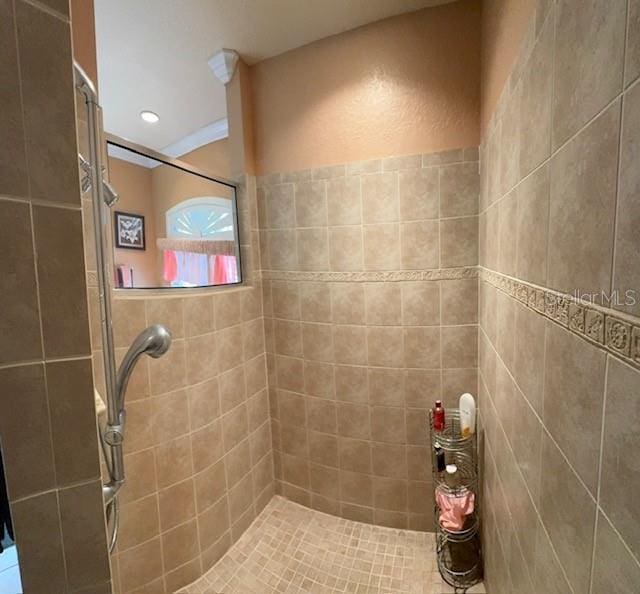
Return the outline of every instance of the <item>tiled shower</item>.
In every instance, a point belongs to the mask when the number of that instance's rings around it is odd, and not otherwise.
[[[171,293],[113,292],[115,352],[118,361],[140,330],[152,323],[163,323],[173,331],[173,347],[162,360],[141,360],[129,385],[125,452],[128,480],[122,492],[118,546],[109,557],[100,490],[101,472],[92,391],[104,392],[91,203],[79,193],[75,133],[81,148],[87,131],[81,112],[74,104],[70,13],[66,0],[0,0],[3,136],[0,158],[0,258],[3,273],[0,294],[0,437],[25,592],[172,593],[210,574],[212,587],[224,588],[244,561],[268,564],[254,549],[278,560],[287,544],[258,545],[259,535],[293,535],[307,522],[311,536],[352,556],[342,537],[358,535],[354,550],[391,542],[426,555],[433,552],[423,533],[434,531],[428,413],[437,398],[453,408],[462,392],[474,393],[479,404],[484,584],[489,593],[633,594],[640,582],[640,509],[636,498],[640,372],[638,223],[640,219],[640,0],[540,0],[535,2],[497,104],[479,128],[478,142],[281,171],[256,171],[246,154],[236,172],[244,285],[239,287]],[[412,576],[432,592],[447,592],[445,583],[430,584],[436,570],[411,565]],[[241,85],[226,93],[249,103],[259,101]],[[45,103],[58,115],[54,119],[38,108]]]

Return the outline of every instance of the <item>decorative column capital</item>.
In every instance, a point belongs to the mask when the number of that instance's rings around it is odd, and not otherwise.
[[[234,50],[223,48],[212,56],[208,61],[208,64],[217,78],[225,85],[231,81],[233,77],[239,57],[238,53]]]

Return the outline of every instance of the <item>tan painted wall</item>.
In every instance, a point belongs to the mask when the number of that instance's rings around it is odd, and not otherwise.
[[[484,130],[495,108],[502,90],[517,57],[531,16],[537,4],[537,0],[483,0],[482,4],[481,85],[481,129]]]
[[[134,271],[134,281],[137,286],[157,286],[161,284],[160,274],[156,266],[157,257],[154,206],[152,190],[152,170],[116,158],[108,157],[110,177],[119,194],[119,200],[114,210],[143,215],[145,219],[145,232],[146,250],[142,251],[127,249],[115,249],[114,266],[126,264],[132,267]]]
[[[94,4],[93,0],[71,0],[70,5],[73,23],[72,30],[73,56],[75,60],[79,63],[97,87],[98,83],[94,11]]]
[[[230,166],[229,139],[227,138],[208,144],[180,157],[179,160],[186,162],[206,172],[225,178],[230,178]]]
[[[293,170],[389,156],[429,152],[479,144],[480,3],[475,0],[464,0],[455,3],[391,18],[322,40],[251,66],[256,163],[257,174]]]

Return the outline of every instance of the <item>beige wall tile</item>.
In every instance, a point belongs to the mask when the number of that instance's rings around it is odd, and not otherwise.
[[[162,535],[163,560],[165,571],[170,571],[187,562],[191,561],[196,558],[198,554],[197,523],[195,519],[192,521],[175,528],[169,532]]]
[[[366,365],[367,361],[367,334],[365,326],[333,326],[333,335],[334,359],[336,363],[350,365]]]
[[[22,584],[25,591],[37,592],[64,591],[66,583],[64,554],[60,529],[60,520],[56,493],[48,492],[16,502],[12,505],[12,517],[20,555],[19,561]],[[49,546],[42,547],[43,542]]]
[[[370,439],[371,433],[369,406],[365,405],[342,402],[337,404],[338,434],[344,437],[349,437],[359,439]]]
[[[214,300],[209,296],[201,297],[190,297],[184,300],[184,327],[185,335],[189,337],[207,333],[214,331]]]
[[[542,465],[545,470],[542,474],[541,493],[541,515],[559,559],[574,590],[579,592],[588,591],[596,507],[593,500],[564,461],[563,457],[549,438],[545,436],[543,442]],[[554,505],[558,501],[565,501],[566,505]]]
[[[185,479],[192,473],[193,466],[191,452],[191,445],[189,436],[183,436],[175,440],[167,442],[155,448],[155,456],[158,487],[163,488]],[[200,433],[200,432],[193,434],[194,441]],[[196,453],[194,450],[194,459]]]
[[[517,212],[515,233],[517,237],[515,250],[516,254],[515,274],[524,280],[541,285],[546,284],[547,274],[547,240],[549,228],[549,168],[546,164],[522,182],[513,198],[517,199]]]
[[[31,197],[41,200],[80,204],[74,98],[71,63],[71,38],[70,25],[26,3],[17,3],[16,9],[22,97]],[[81,242],[81,234],[69,233],[67,240]],[[42,110],[44,102],[51,108]],[[53,224],[52,228],[61,228]]]
[[[158,492],[158,504],[160,528],[163,533],[189,520],[195,516],[196,508],[194,490],[194,481],[189,477],[187,480],[182,481]]]
[[[359,176],[355,177],[343,177],[327,180],[326,184],[328,215],[328,221],[330,225],[345,225],[360,224],[362,219],[361,192],[361,184]]]
[[[439,204],[439,190],[438,169],[421,169],[417,168],[398,172],[400,216],[400,221],[408,221],[438,218]]]
[[[379,225],[368,225],[364,226],[364,264],[365,270],[397,270],[400,265],[400,230],[398,224],[381,224]]]
[[[121,507],[120,512],[120,523],[118,542],[118,550],[124,551],[140,544],[160,534],[158,507],[158,496],[154,494],[149,496],[128,504]]]
[[[551,287],[571,292],[577,289],[594,292],[608,289],[610,284],[613,241],[613,221],[615,205],[616,167],[620,110],[620,103],[616,102],[554,156],[551,166],[551,197],[549,233],[549,245],[555,246],[548,254],[548,282]],[[575,258],[575,249],[580,244],[580,258]],[[590,238],[587,243],[582,240],[586,237]]]
[[[519,303],[516,308],[515,343],[513,374],[520,388],[538,414],[542,416],[543,404],[543,380],[545,333],[546,324],[543,317]]]
[[[365,283],[365,290],[366,323],[370,325],[399,325],[401,321],[401,287],[400,283]]]
[[[403,269],[427,269],[438,268],[440,254],[439,249],[439,229],[437,221],[420,221],[422,222],[401,223],[400,233],[401,265]]]
[[[340,471],[340,480],[341,496],[344,502],[349,503],[353,503],[359,505],[371,506],[373,503],[373,485],[371,476],[363,474],[345,471]]]
[[[404,282],[400,284],[401,296],[402,321],[403,325],[438,325],[440,321],[440,284],[436,282]]]
[[[440,267],[471,266],[477,265],[478,259],[478,217],[462,217],[464,218],[449,219],[440,221]]]
[[[336,399],[349,402],[368,402],[367,377],[367,369],[363,367],[336,365],[335,370],[335,391]]]
[[[369,403],[373,405],[403,406],[405,398],[404,385],[404,370],[398,369],[373,368],[367,370],[369,391]]]
[[[37,263],[43,338],[46,357],[80,356],[90,354],[90,343],[85,279],[83,274],[84,264],[81,215],[78,211],[37,206],[33,208],[33,222]],[[67,231],[62,235],[57,231],[63,228]],[[64,304],[64,311],[66,315],[62,315],[61,304]]]
[[[141,332],[146,328],[145,309],[145,301],[141,300],[125,299],[112,299],[112,305],[113,327],[115,346],[128,349],[137,336]],[[98,340],[100,336],[100,329],[98,329]]]
[[[412,327],[403,329],[404,366],[410,368],[426,368],[430,369],[439,368],[441,364],[441,346],[440,327]]]
[[[215,374],[217,359],[217,372],[223,372],[229,370],[237,366],[243,360],[243,351],[242,330],[242,326],[236,326],[216,332],[215,335],[205,335],[209,338],[203,340],[203,344],[199,345],[202,357],[205,357],[202,372],[203,380]],[[216,356],[212,363],[211,354],[215,345]]]
[[[378,477],[373,478],[374,502],[376,507],[384,510],[399,511],[407,511],[407,481],[403,480]]]
[[[516,240],[517,210],[518,204],[514,190],[502,199],[499,204],[498,225],[499,238],[497,270],[502,273],[513,276],[516,271]]]
[[[381,477],[398,478],[407,478],[407,465],[405,449],[404,445],[380,443],[374,442],[371,445],[371,454],[373,470],[374,474]]]
[[[313,431],[308,431],[308,437],[309,457],[311,461],[327,466],[334,467],[338,467],[339,463],[338,447],[339,439],[335,436]]]
[[[46,377],[49,408],[51,412],[51,425],[57,484],[61,486],[97,478],[99,466],[97,434],[95,427],[95,409],[93,399],[93,389],[91,359],[51,363],[46,364]]]
[[[337,412],[335,402],[316,398],[307,398],[307,426],[309,429],[325,433],[335,434],[337,431]]]
[[[221,410],[217,378],[187,388],[187,392],[190,426],[191,430],[197,429],[211,422],[220,416]],[[262,372],[264,375],[264,362],[262,362],[263,367]],[[247,378],[247,385],[250,385],[250,380]]]
[[[634,497],[626,497],[625,493],[634,492],[638,475],[634,469],[635,457],[629,453],[637,450],[638,436],[630,422],[635,417],[638,407],[638,402],[635,396],[640,382],[640,373],[610,356],[608,364],[608,369],[602,457],[602,472],[600,482],[600,505],[636,556],[640,550],[639,540],[640,524],[638,513],[638,500]],[[625,477],[626,488],[620,488],[621,477]]]
[[[311,463],[309,469],[311,490],[325,497],[335,500],[339,498],[340,485],[339,480],[339,471],[335,468],[330,468]]]
[[[597,524],[592,590],[592,594],[605,594],[616,591],[633,591],[640,579],[640,567],[635,559],[631,556],[605,516],[599,512]]]
[[[640,154],[640,87],[636,85],[626,93],[623,102],[623,121],[619,170],[619,192],[616,223],[614,274],[614,290],[620,291],[620,298],[623,304],[626,290],[634,291],[635,304],[613,306],[634,315],[640,315],[640,267],[637,256],[639,243],[638,236],[638,221],[640,217],[640,208],[637,203],[640,192],[640,174],[637,167],[638,154]]]
[[[0,384],[3,388],[3,393],[12,397],[3,401],[0,417],[0,426],[8,494],[11,501],[39,492],[51,489],[55,486],[55,474],[52,442],[45,381],[44,366],[39,364],[35,365],[12,367],[0,369]]]
[[[361,226],[357,225],[353,226],[330,227],[329,232],[329,254],[331,270],[340,271],[361,270],[363,266],[363,238]]]
[[[548,321],[547,328],[545,360],[555,363],[545,367],[543,420],[549,431],[592,493],[596,493],[597,485],[597,468],[602,419],[605,367],[605,354],[574,335]]]
[[[179,389],[185,386],[187,381],[186,370],[185,340],[173,340],[169,350],[161,358],[148,360],[151,395],[156,395]],[[204,342],[199,338],[189,340],[200,341],[189,345],[189,353],[191,357],[198,355],[204,359],[207,353],[206,346],[200,343]],[[209,378],[195,366],[203,366],[205,361],[200,359],[196,360],[192,359],[190,363],[190,376],[195,379],[196,375],[200,377],[199,382]],[[200,347],[199,352],[195,348]]]
[[[440,282],[441,308],[441,316],[442,324],[449,325],[474,324],[478,322],[478,283],[477,279],[465,279],[463,280],[445,280]]]
[[[330,286],[325,283],[300,283],[300,300],[302,320],[316,322],[331,322],[331,307]]]
[[[399,327],[374,326],[367,328],[367,342],[368,362],[370,366],[391,367],[404,367],[404,361],[403,334],[403,329]]]
[[[123,505],[136,500],[153,493],[157,490],[157,483],[153,450],[149,449],[134,453],[125,455],[125,465],[127,469],[127,480],[126,487],[121,490],[119,496]]]
[[[294,192],[294,188],[292,184],[282,184],[263,188],[265,204],[266,222],[266,227],[271,229],[288,228],[294,227],[295,223]]]
[[[474,215],[478,213],[479,188],[479,167],[477,162],[471,162],[443,166],[439,170],[440,196],[440,217],[452,217]]]
[[[435,370],[409,369],[405,371],[405,403],[406,407],[421,408],[431,407],[441,396],[441,375],[439,369]],[[447,376],[443,374],[443,379]]]
[[[267,237],[269,260],[269,268],[276,270],[292,270],[297,268],[296,232],[292,229],[282,229],[282,230],[267,231]]]
[[[640,2],[637,0],[629,0],[627,24],[627,45],[625,54],[626,58],[625,73],[625,84],[628,84],[637,78],[640,73],[640,35],[638,31],[640,23]]]
[[[4,132],[7,141],[0,150],[0,193],[18,196],[26,196],[28,189],[24,136],[24,126],[21,102],[17,50],[15,34],[15,22],[12,3],[4,2],[0,8],[1,13],[0,37],[2,41],[0,52],[2,63],[2,92],[1,101],[4,107],[0,126]]]
[[[331,283],[331,301],[333,322],[337,324],[364,324],[365,320],[365,309],[364,284],[358,283]]]
[[[298,357],[302,356],[302,328],[300,322],[275,319],[273,327],[274,328],[275,352],[278,354]]]
[[[2,364],[40,358],[42,354],[35,268],[33,254],[29,205],[0,199],[0,225],[3,230],[0,240],[0,250],[3,254],[2,281],[0,281],[0,307],[3,312],[2,331],[0,335],[0,360]]]
[[[295,184],[294,188],[295,202],[295,211],[296,225],[299,227],[307,227],[326,226],[328,221],[327,216],[327,207],[326,186],[324,181],[307,181]]]
[[[123,592],[129,592],[154,580],[155,576],[162,574],[162,558],[160,538],[158,537],[130,550],[119,554],[120,579]]]
[[[225,451],[227,452],[241,441],[247,437],[248,433],[248,418],[246,404],[242,404],[221,418],[222,430]],[[205,448],[210,448],[211,439],[210,435],[206,440],[203,434],[202,454],[203,460],[202,467],[216,460],[218,456],[210,453],[207,456]],[[196,452],[194,448],[194,464],[196,469],[200,466],[196,461]],[[220,430],[213,424],[211,432]]]
[[[203,552],[220,539],[229,528],[229,508],[227,498],[223,497],[214,505],[209,508],[198,516],[198,531],[201,549]]]
[[[186,391],[180,390],[158,397],[154,397],[151,401],[151,420],[154,444],[159,444],[170,439],[176,438],[189,432],[190,428],[189,418],[188,399]]]
[[[199,515],[201,513],[208,508],[225,494],[227,488],[226,481],[224,461],[221,460],[207,468],[200,473],[196,474],[194,478],[196,502],[196,508]]]
[[[302,270],[328,270],[329,264],[328,234],[326,228],[306,228],[296,230],[297,254],[297,269]],[[289,270],[294,269],[289,266]]]
[[[556,148],[584,125],[621,90],[623,73],[626,3],[622,0],[614,0],[610,2],[594,2],[584,5],[567,0],[563,0],[557,4],[555,56],[554,65],[553,144]]]
[[[406,443],[406,436],[405,413],[403,408],[380,407],[376,406],[371,408],[371,438],[375,441],[400,444]]]
[[[555,22],[553,17],[547,19],[524,69],[522,82],[521,119],[521,126],[520,167],[521,174],[525,176],[549,156],[551,147],[551,116],[552,104],[554,28]]]
[[[306,323],[302,323],[302,330],[303,352],[304,357],[312,360],[329,362],[333,362],[333,349],[332,326],[328,324]]]
[[[105,538],[105,528],[104,524],[102,486],[99,480],[91,483],[62,490],[58,493],[68,587],[75,590],[98,583],[110,579],[109,561]]]
[[[386,223],[398,221],[399,215],[398,174],[391,172],[363,175],[361,179],[362,187],[362,209],[363,223],[367,224],[376,223]]]
[[[452,327],[442,327],[442,364],[443,368],[468,368],[477,366],[477,326],[454,326]]]
[[[341,469],[349,471],[370,474],[372,471],[372,465],[371,442],[363,440],[354,439],[345,437],[339,437],[339,464]]]

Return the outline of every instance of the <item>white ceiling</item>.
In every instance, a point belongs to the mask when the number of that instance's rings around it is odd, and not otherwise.
[[[109,132],[160,151],[226,115],[224,87],[215,77],[206,60],[223,47],[234,49],[251,64],[325,37],[394,15],[449,2],[454,0],[95,0],[96,27],[100,97],[104,112],[104,128]],[[138,115],[141,110],[154,110],[162,119],[153,125],[143,122]]]

